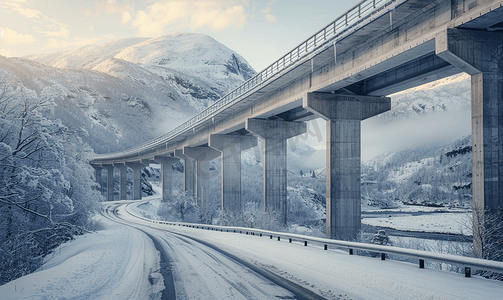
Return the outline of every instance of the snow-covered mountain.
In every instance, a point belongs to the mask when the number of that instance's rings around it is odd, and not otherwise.
[[[256,73],[249,64],[238,54],[206,35],[189,33],[176,33],[153,38],[131,38],[82,47],[71,51],[48,54],[30,56],[26,58],[59,68],[64,67],[72,67],[95,70],[114,76],[122,78],[128,77],[156,89],[161,84],[171,85],[177,91],[168,93],[169,97],[175,100],[186,101],[197,110],[201,110],[208,106],[244,81],[252,77]]]
[[[47,54],[35,55],[24,58],[10,58],[0,57],[1,84],[21,85],[39,95],[41,91],[49,87],[57,105],[53,117],[61,120],[69,127],[84,127],[89,133],[88,143],[99,153],[120,150],[148,140],[167,132],[208,106],[247,79],[256,73],[242,57],[210,37],[199,34],[173,34],[152,38],[129,38],[93,45],[85,46],[74,50]]]
[[[464,73],[463,73],[432,82],[424,85],[391,95],[392,102],[392,106],[391,110],[373,118],[383,123],[417,117],[439,112],[457,112],[469,110],[471,106],[470,97],[470,76]]]

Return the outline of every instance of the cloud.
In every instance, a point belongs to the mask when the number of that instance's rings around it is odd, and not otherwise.
[[[265,17],[267,21],[267,22],[272,23],[277,22],[277,20],[275,16],[271,14],[266,14]]]
[[[2,28],[3,32],[2,43],[6,45],[14,45],[27,44],[31,44],[36,42],[36,38],[32,35],[19,33],[9,28],[3,27],[5,28]]]
[[[14,10],[28,18],[37,18],[42,14],[40,11],[27,8],[14,8]]]
[[[272,6],[275,1],[275,0],[269,2],[267,7],[259,11],[263,14],[265,18],[268,23],[273,23],[277,22],[277,18],[272,14],[270,13],[273,11]]]
[[[166,28],[179,30],[185,28],[189,28],[193,30],[204,27],[214,30],[221,30],[232,26],[240,28],[247,24],[247,16],[243,4],[239,4],[235,1],[215,0],[198,1],[198,2],[191,1],[175,0],[176,1],[157,2],[149,6],[145,11],[140,10],[132,23],[132,27],[138,29],[139,35],[146,36],[159,35],[163,33]],[[246,4],[248,1],[240,2]]]
[[[122,16],[122,20],[120,24],[121,25],[123,25],[131,21],[132,19],[132,17],[130,13],[126,11],[124,11]]]
[[[68,38],[70,35],[70,33],[68,29],[64,27],[60,27],[59,31],[49,31],[35,30],[38,32],[45,35],[47,37],[63,37]]]
[[[27,8],[22,7],[22,3],[27,3],[27,1],[13,1],[11,0],[11,1],[4,3],[9,6],[15,11],[28,18],[37,18],[43,13],[41,12],[33,9]]]
[[[94,10],[90,7],[81,7],[81,13],[87,16],[92,16],[97,15],[101,13],[110,14],[121,13],[125,11],[132,11],[134,8],[133,4],[125,0],[123,4],[118,4],[116,0],[106,0],[102,1],[98,0],[94,0]]]

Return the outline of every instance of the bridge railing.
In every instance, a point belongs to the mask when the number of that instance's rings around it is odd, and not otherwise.
[[[220,226],[177,222],[159,221],[146,218],[135,214],[129,211],[126,205],[126,212],[133,217],[146,221],[153,224],[177,226],[216,231],[225,232],[237,233],[280,240],[288,240],[291,244],[293,241],[303,243],[305,247],[309,244],[323,245],[325,251],[329,247],[348,250],[350,255],[354,255],[354,250],[358,250],[372,252],[380,254],[381,260],[385,260],[386,254],[408,257],[417,259],[420,268],[424,268],[426,261],[431,261],[454,265],[464,268],[465,277],[471,277],[472,270],[478,270],[498,273],[503,274],[503,262],[487,260],[477,258],[467,257],[410,249],[396,247],[345,241],[313,237],[295,234],[269,231],[265,230],[250,228],[227,226]]]
[[[292,66],[299,61],[313,53],[322,46],[327,44],[342,36],[364,20],[393,3],[400,2],[400,0],[365,0],[360,2],[329,24],[262,71],[251,78],[218,100],[212,105],[169,132],[152,140],[138,146],[125,150],[107,154],[99,154],[94,156],[91,160],[98,160],[115,159],[128,156],[139,155],[144,151],[168,141],[183,132],[210,118],[218,112],[233,105],[244,95],[263,85],[276,75]]]

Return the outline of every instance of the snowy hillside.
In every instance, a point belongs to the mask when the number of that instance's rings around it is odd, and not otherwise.
[[[457,140],[451,144],[441,147],[426,146],[418,148],[405,149],[401,151],[382,155],[362,164],[362,196],[364,206],[395,207],[403,204],[414,205],[421,205],[437,207],[456,207],[471,208],[472,192],[471,136]]]
[[[176,93],[175,89],[166,84],[157,90],[129,78],[120,78],[96,71],[84,69],[58,69],[28,60],[19,58],[8,58],[0,57],[0,81],[3,86],[6,82],[12,86],[24,87],[40,95],[42,89],[48,89],[52,92],[47,96],[55,99],[56,106],[50,118],[59,119],[67,126],[74,128],[84,127],[90,136],[85,140],[98,152],[106,152],[128,147],[159,135],[166,129],[172,128],[196,112],[194,108],[182,101],[174,101],[167,95],[169,91]],[[171,119],[171,123],[167,127],[166,119]]]
[[[392,109],[385,113],[379,115],[374,118],[382,122],[386,122],[399,120],[439,112],[457,112],[469,110],[471,106],[470,97],[470,77],[464,73],[460,74],[435,81],[431,83],[391,95],[392,101]]]
[[[174,34],[151,39],[147,38],[133,38],[86,46],[70,51],[30,56],[29,59],[0,57],[1,83],[9,82],[21,85],[39,94],[42,89],[51,87],[57,104],[52,117],[61,120],[64,124],[71,127],[84,127],[89,133],[88,143],[99,153],[114,151],[127,148],[166,133],[215,101],[245,80],[251,77],[255,72],[241,56],[209,37],[198,34]]]

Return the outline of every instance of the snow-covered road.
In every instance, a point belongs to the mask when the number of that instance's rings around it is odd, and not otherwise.
[[[109,204],[105,210],[105,216],[115,221],[129,226],[133,226],[152,238],[164,261],[160,262],[164,268],[163,272],[166,289],[163,296],[168,299],[272,299],[276,298],[285,299],[323,299],[319,295],[300,285],[253,264],[247,262],[205,241],[195,238],[190,235],[151,226],[137,223],[138,219],[128,217],[125,208],[126,204]],[[136,223],[124,223],[125,219]]]
[[[382,261],[372,257],[350,256],[345,251],[332,250],[326,251],[318,247],[305,247],[301,244],[242,234],[220,232],[150,223],[127,214],[125,202],[106,203],[107,229],[94,234],[79,237],[76,241],[66,244],[35,273],[18,279],[0,287],[0,299],[162,299],[249,299],[296,299],[321,297],[329,299],[501,299],[503,294],[503,283],[484,279],[480,277],[464,278],[463,275],[428,269],[419,269],[417,265],[392,261]]]

